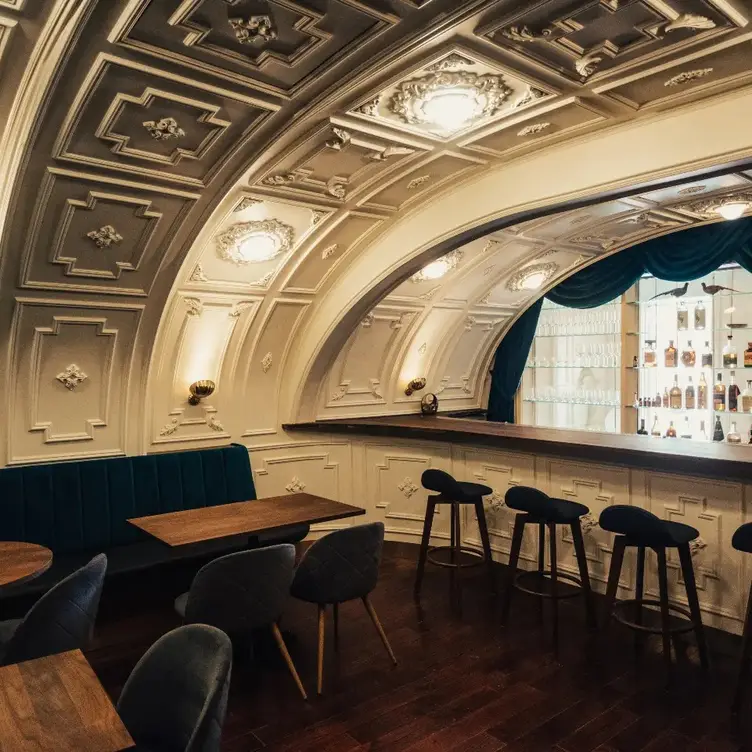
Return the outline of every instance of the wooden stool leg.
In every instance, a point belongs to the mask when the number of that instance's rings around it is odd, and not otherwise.
[[[517,514],[515,520],[509,558],[507,580],[503,599],[501,619],[503,624],[507,623],[512,595],[514,588],[514,583],[523,539],[525,524],[525,516],[521,514]]]
[[[276,623],[272,625],[273,635],[289,671],[293,678],[303,698],[307,700],[307,695],[291,657],[288,651],[282,635],[277,624]]]
[[[319,604],[318,609],[318,648],[317,671],[317,693],[321,696],[323,689],[324,648],[325,646],[325,614],[326,606],[323,604]]]
[[[636,585],[635,594],[636,601],[635,606],[635,623],[642,625],[643,621],[643,610],[642,603],[644,595],[645,552],[645,546],[638,546],[637,551]],[[643,635],[638,629],[635,633],[635,646],[638,653],[639,654],[644,644]]]
[[[580,576],[582,592],[585,602],[587,625],[593,630],[596,626],[596,620],[595,611],[590,583],[586,552],[582,533],[580,519],[575,522],[571,523],[570,527]]]
[[[387,637],[379,620],[375,610],[368,596],[365,596],[362,600],[369,615],[378,633],[380,638],[394,665],[397,665],[397,660],[393,652]]]
[[[740,710],[744,692],[744,687],[747,677],[749,668],[750,658],[752,658],[752,584],[748,596],[747,608],[743,633],[738,677],[732,707],[732,712],[737,715]]]
[[[668,682],[670,682],[672,677],[671,634],[669,630],[670,626],[670,621],[666,551],[665,547],[659,547],[655,549],[658,557],[658,570],[662,636],[664,660],[666,666]]]
[[[545,535],[546,527],[544,523],[538,523],[538,569],[540,584],[543,588],[543,573],[545,569]],[[543,625],[544,619],[544,598],[538,598],[538,615],[539,623]]]
[[[558,590],[557,540],[556,525],[553,523],[549,523],[550,567],[550,571],[552,602],[553,642],[555,652],[558,652],[559,620],[558,598],[556,598]]]
[[[433,520],[435,512],[435,502],[429,497],[427,503],[422,538],[420,546],[419,556],[414,591],[414,598],[419,599],[421,589],[430,541]]]
[[[614,545],[611,559],[604,610],[604,618],[602,628],[604,632],[608,629],[611,619],[613,608],[615,604],[618,590],[619,580],[623,562],[626,543],[623,536],[617,535],[614,539]]]
[[[709,660],[697,590],[693,564],[689,544],[684,544],[678,547],[682,570],[682,574],[685,584],[687,598],[695,633],[701,666],[706,672],[709,668]]]
[[[475,510],[485,559],[492,593],[496,592],[496,588],[494,570],[494,566],[484,506],[482,499],[475,503]]]
[[[453,554],[454,567],[451,571],[452,575],[453,600],[456,607],[461,609],[461,600],[460,581],[461,571],[460,567],[461,563],[461,533],[460,504],[453,502],[451,505],[454,531]]]
[[[339,642],[339,604],[334,602],[333,607],[333,618],[334,636],[334,640],[336,646]]]

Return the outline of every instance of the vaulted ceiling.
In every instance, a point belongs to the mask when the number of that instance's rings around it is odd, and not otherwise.
[[[423,374],[451,407],[477,406],[483,401],[484,376],[495,346],[514,317],[548,286],[592,260],[658,234],[715,219],[706,202],[751,191],[752,172],[737,165],[752,158],[752,41],[750,0],[547,0],[535,2],[423,0],[0,0],[1,234],[0,314],[5,324],[7,411],[3,456],[8,463],[158,450],[237,439],[253,445],[284,440],[280,423],[301,418],[408,410],[404,381]],[[737,166],[729,175],[653,190],[544,218],[557,204],[722,165]],[[186,403],[188,385],[200,378],[217,381],[216,393],[196,407]],[[514,289],[533,266],[546,278],[539,291]],[[440,255],[449,273],[436,278],[436,267],[414,275]],[[495,230],[531,213],[539,218]]]

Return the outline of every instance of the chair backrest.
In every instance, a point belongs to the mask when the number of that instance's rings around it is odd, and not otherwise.
[[[456,498],[461,498],[463,494],[455,478],[448,473],[444,471],[436,469],[428,469],[423,472],[421,478],[422,485],[429,490],[435,491],[445,496],[449,499]]]
[[[659,517],[645,509],[628,505],[614,505],[606,508],[600,513],[599,524],[605,530],[626,536],[648,546],[653,545],[663,546],[673,545],[674,541],[667,527]]]
[[[8,642],[2,659],[5,664],[16,663],[71,650],[85,648],[91,638],[98,610],[107,564],[107,557],[100,553],[86,565],[61,581],[40,598],[29,611]]]
[[[279,619],[285,601],[288,597],[293,576],[295,560],[295,547],[290,544],[281,544],[258,549],[229,554],[213,560],[200,569],[193,580],[186,605],[185,622],[210,624],[230,634],[272,624]]]
[[[117,705],[118,712],[138,747],[173,752],[218,752],[227,705],[232,663],[232,648],[230,640],[220,629],[207,625],[194,624],[180,627],[164,635],[152,645],[136,665],[124,687]]]
[[[368,524],[355,526],[330,533],[312,544],[303,557],[295,573],[291,593],[298,598],[319,604],[338,603],[366,596],[376,587],[383,548],[384,526],[380,521]]]
[[[733,548],[742,552],[752,553],[752,523],[744,523],[734,533],[732,537],[732,546]]]
[[[545,493],[534,487],[520,486],[515,486],[508,489],[505,495],[505,504],[508,508],[527,512],[535,517],[538,514],[545,514],[546,510],[550,508],[551,504],[550,497]]]

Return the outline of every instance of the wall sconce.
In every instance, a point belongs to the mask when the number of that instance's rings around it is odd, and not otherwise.
[[[410,381],[405,390],[405,394],[410,397],[414,392],[422,390],[426,385],[427,381],[425,377],[418,377],[420,378],[415,378]]]
[[[210,396],[215,390],[216,386],[214,382],[210,380],[200,380],[193,383],[189,386],[190,395],[188,399],[189,404],[194,405],[198,405],[202,399]]]

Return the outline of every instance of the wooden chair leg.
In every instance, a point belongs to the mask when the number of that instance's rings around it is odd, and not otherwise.
[[[732,711],[735,715],[739,713],[744,693],[744,689],[749,669],[750,658],[752,658],[752,586],[751,584],[748,598],[747,607],[742,640],[742,645],[737,683],[732,706]]]
[[[496,593],[496,588],[493,559],[492,555],[484,505],[482,499],[475,503],[475,509],[482,545],[484,556],[485,556],[488,575],[492,592]]]
[[[554,651],[558,653],[559,623],[559,617],[558,598],[556,597],[558,590],[557,538],[556,525],[553,523],[549,523],[550,567],[551,591],[551,595],[553,631],[553,639]]]
[[[523,538],[525,525],[525,516],[521,514],[517,514],[515,520],[508,565],[507,581],[503,597],[501,618],[503,624],[507,624],[514,585]]]
[[[542,573],[545,571],[545,535],[546,527],[544,523],[538,523],[538,572],[540,576],[540,583],[542,588],[544,580]],[[540,624],[544,623],[544,598],[537,598],[538,604],[537,608],[538,612],[538,619]]]
[[[317,693],[321,696],[323,689],[323,677],[324,659],[325,637],[325,622],[326,606],[323,604],[319,604],[318,609],[318,647],[317,670]]]
[[[666,551],[665,547],[658,547],[656,550],[658,561],[659,594],[660,602],[662,637],[664,660],[666,666],[668,682],[671,682],[673,667],[671,653],[671,644],[670,621]]]
[[[709,660],[696,584],[691,552],[688,543],[678,547],[683,577],[685,585],[688,603],[694,627],[701,666],[705,672],[709,669]]]
[[[333,617],[334,637],[335,645],[337,645],[339,641],[339,604],[334,602],[333,607]]]
[[[643,625],[643,610],[642,603],[644,596],[644,588],[645,558],[646,554],[644,546],[638,546],[637,551],[636,583],[635,594],[636,601],[635,606],[635,623]],[[643,635],[638,629],[635,633],[635,647],[638,655],[640,654],[644,643]]]
[[[624,537],[617,535],[614,539],[614,546],[611,559],[604,610],[604,617],[602,628],[604,632],[608,629],[611,619],[612,612],[615,604],[626,545]]]
[[[580,576],[582,593],[585,601],[586,617],[588,626],[593,630],[596,626],[596,619],[588,569],[586,552],[582,533],[580,519],[570,525],[571,532]]]
[[[367,611],[379,635],[381,640],[391,659],[394,665],[397,665],[397,660],[393,652],[387,637],[379,620],[375,610],[368,596],[364,596],[362,600]]]
[[[451,570],[452,574],[452,579],[453,599],[455,606],[458,610],[461,608],[461,585],[460,581],[461,575],[461,533],[460,504],[452,502],[451,506],[454,525],[453,558],[454,566]]]
[[[419,556],[414,591],[414,597],[418,600],[420,594],[430,540],[433,519],[435,512],[435,504],[429,496],[426,508],[422,538],[420,546]]]
[[[293,678],[304,700],[307,700],[307,694],[289,653],[278,625],[276,623],[272,625],[272,630],[275,640],[289,671]]]

